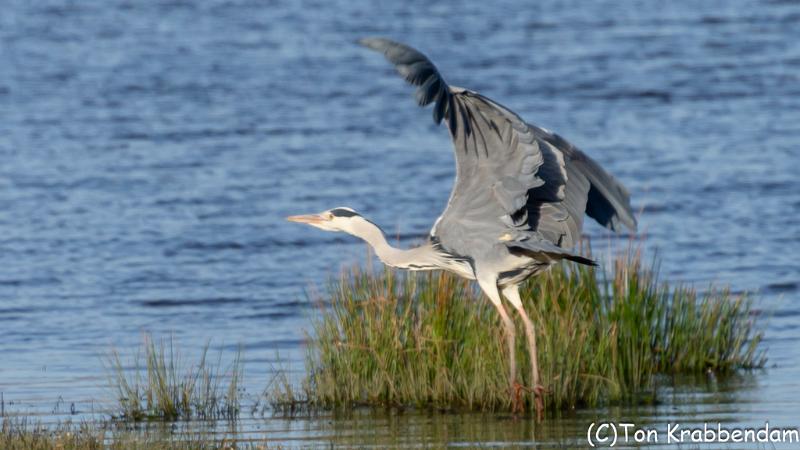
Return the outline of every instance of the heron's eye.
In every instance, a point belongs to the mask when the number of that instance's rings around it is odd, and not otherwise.
[[[334,216],[332,213],[328,212],[326,213],[325,214],[325,218],[328,220],[333,220]]]

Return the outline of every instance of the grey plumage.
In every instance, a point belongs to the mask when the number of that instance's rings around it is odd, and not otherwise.
[[[554,254],[544,242],[549,242],[559,247],[561,258],[587,261],[567,251],[580,239],[584,212],[612,230],[620,230],[621,224],[635,231],[636,222],[631,209],[627,190],[590,158],[560,136],[526,122],[509,109],[475,92],[449,86],[433,63],[420,52],[403,44],[379,37],[360,40],[361,45],[383,53],[406,81],[418,87],[414,96],[422,107],[434,102],[434,122],[446,121],[454,144],[456,163],[456,181],[446,209],[430,233],[448,252],[470,256],[475,262],[477,271],[507,269],[495,266],[509,263],[505,253],[497,246],[499,236],[508,230],[525,237],[526,252],[535,257],[537,252]],[[513,240],[505,246],[517,248]]]
[[[636,221],[631,210],[628,191],[592,159],[558,135],[526,122],[509,109],[478,93],[449,85],[432,62],[416,49],[387,39],[370,38],[359,41],[364,46],[383,53],[405,80],[416,86],[415,98],[419,106],[433,105],[434,123],[445,121],[453,142],[456,161],[456,178],[447,206],[430,231],[429,243],[403,251],[389,245],[379,227],[348,208],[336,208],[317,214],[289,217],[292,221],[304,223],[329,231],[343,231],[362,238],[374,248],[377,256],[387,265],[408,270],[446,270],[466,278],[476,280],[498,311],[506,331],[511,382],[515,385],[515,328],[502,303],[502,296],[518,311],[524,322],[531,355],[531,376],[537,411],[541,415],[543,388],[540,384],[534,325],[523,308],[518,287],[524,280],[545,270],[555,262],[565,259],[584,264],[594,264],[592,260],[573,253],[572,248],[580,239],[584,213],[611,230],[618,230],[623,226],[635,231]]]

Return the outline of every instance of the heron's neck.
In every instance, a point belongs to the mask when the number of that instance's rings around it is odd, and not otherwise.
[[[385,236],[381,229],[370,222],[365,220],[363,224],[360,224],[353,234],[367,242],[374,250],[379,259],[385,264],[392,267],[415,270],[430,270],[442,268],[436,251],[429,245],[425,245],[409,249],[402,249],[391,246],[387,241]]]

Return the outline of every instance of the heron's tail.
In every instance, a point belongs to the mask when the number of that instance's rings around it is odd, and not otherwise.
[[[598,266],[598,265],[594,260],[580,256],[571,254],[568,254],[563,256],[565,260],[566,259],[580,264],[591,266]]]
[[[568,250],[558,246],[546,239],[536,232],[524,232],[515,234],[509,233],[507,238],[502,240],[509,249],[529,255],[535,259],[539,256],[544,256],[551,259],[566,259],[580,264],[592,266],[597,266],[597,263],[591,259],[575,254]]]

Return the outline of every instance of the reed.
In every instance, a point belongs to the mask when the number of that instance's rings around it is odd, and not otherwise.
[[[159,419],[165,420],[186,419],[221,419],[234,420],[240,411],[239,388],[243,374],[241,351],[237,351],[227,368],[223,370],[222,351],[215,363],[208,360],[209,344],[205,344],[198,361],[188,364],[176,349],[172,339],[154,341],[150,335],[145,335],[143,344],[128,365],[124,364],[120,355],[115,349],[105,358],[111,387],[116,394],[119,417],[131,421]]]
[[[702,295],[687,285],[670,286],[657,280],[657,261],[646,263],[638,250],[618,255],[609,271],[571,264],[556,265],[549,273],[529,280],[521,291],[525,306],[536,325],[541,375],[548,391],[544,400],[550,413],[572,408],[622,402],[650,402],[654,399],[660,374],[715,372],[719,374],[764,366],[765,355],[758,345],[762,338],[748,298],[723,289],[710,288]],[[355,268],[343,273],[339,280],[330,284],[327,297],[319,301],[321,312],[309,337],[308,375],[299,393],[284,382],[273,397],[278,405],[300,399],[313,407],[333,408],[363,405],[461,410],[498,410],[510,408],[512,399],[508,388],[508,360],[499,319],[494,309],[470,283],[443,272],[411,273],[386,270],[377,274]],[[524,339],[517,339],[518,380],[529,386],[528,356]],[[525,405],[533,407],[529,394]],[[524,336],[519,320],[519,336]]]

